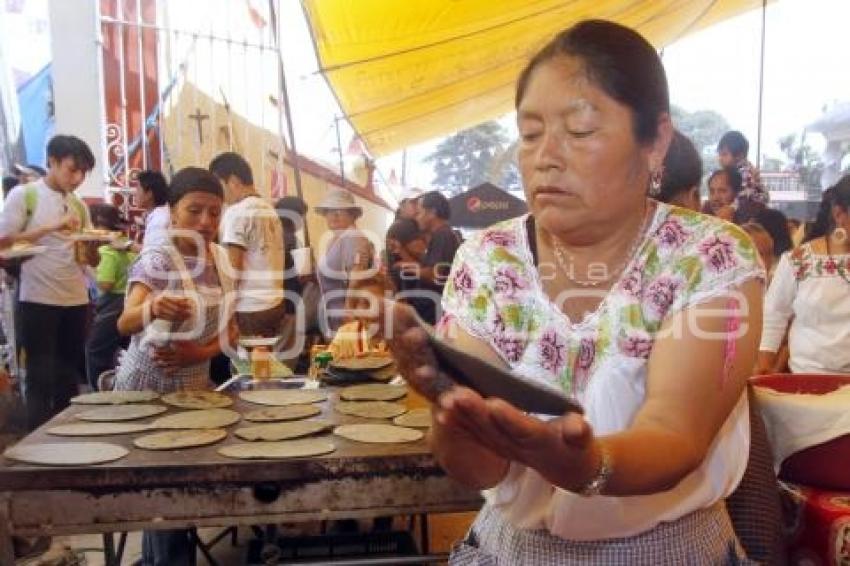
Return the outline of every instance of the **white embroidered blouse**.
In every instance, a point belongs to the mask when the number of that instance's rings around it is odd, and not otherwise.
[[[779,349],[787,329],[789,333],[790,369],[795,373],[809,373],[850,374],[850,254],[838,255],[816,255],[808,243],[799,248],[786,253],[781,257],[766,295],[761,350],[775,352]]]
[[[453,319],[461,328],[487,342],[516,373],[560,387],[583,405],[596,434],[603,436],[625,430],[645,400],[646,368],[656,335],[665,319],[680,311],[706,301],[750,279],[765,277],[752,243],[738,227],[714,218],[658,203],[643,241],[618,282],[614,284],[596,311],[578,323],[569,319],[544,292],[528,241],[525,217],[511,220],[478,233],[463,245],[456,256],[443,299],[444,320]],[[484,494],[489,504],[497,506],[519,528],[544,529],[568,540],[592,540],[631,536],[652,529],[658,522],[675,520],[693,511],[706,508],[729,495],[738,484],[746,466],[749,443],[748,405],[744,394],[724,424],[702,465],[671,490],[647,496],[586,498],[553,486],[533,470],[513,462],[507,476],[499,485]],[[688,368],[682,368],[682,379],[689,379]]]

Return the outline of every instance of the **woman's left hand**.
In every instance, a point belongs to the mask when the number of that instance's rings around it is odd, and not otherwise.
[[[534,469],[553,484],[573,490],[581,490],[597,473],[601,463],[601,454],[589,424],[580,414],[572,413],[547,421],[530,416],[503,400],[494,398],[484,399],[474,391],[464,387],[457,386],[440,396],[435,415],[438,423],[448,428],[457,427],[475,438],[484,446],[505,459],[517,462]]]
[[[154,350],[153,360],[157,365],[168,373],[173,372],[180,368],[200,363],[206,360],[210,357],[205,347],[194,342],[190,341],[173,341],[168,345]]]

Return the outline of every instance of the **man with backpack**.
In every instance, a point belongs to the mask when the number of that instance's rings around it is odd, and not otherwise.
[[[79,366],[84,350],[89,299],[83,268],[75,259],[74,242],[70,233],[91,226],[87,208],[74,193],[95,165],[95,158],[87,144],[74,136],[56,135],[47,145],[48,172],[46,176],[32,183],[17,186],[9,194],[0,217],[0,247],[21,241],[28,241],[47,248],[22,264],[20,280],[20,305],[16,316],[20,317],[21,336],[20,341],[26,356],[23,392],[29,429],[35,429],[67,406],[71,397],[76,394]]]

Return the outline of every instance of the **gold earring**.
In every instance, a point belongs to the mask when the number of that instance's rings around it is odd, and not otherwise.
[[[663,178],[664,167],[662,166],[657,168],[651,173],[650,177],[650,181],[649,194],[654,197],[660,194],[662,178]]]

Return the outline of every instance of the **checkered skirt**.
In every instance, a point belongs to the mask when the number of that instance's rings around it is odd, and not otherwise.
[[[465,540],[455,546],[449,561],[450,566],[553,565],[584,565],[627,566],[686,565],[690,566],[743,565],[756,564],[746,559],[736,538],[723,502],[695,512],[675,521],[660,524],[651,530],[632,537],[592,541],[568,541],[543,530],[521,530],[509,523],[498,510],[487,504],[481,510]]]

